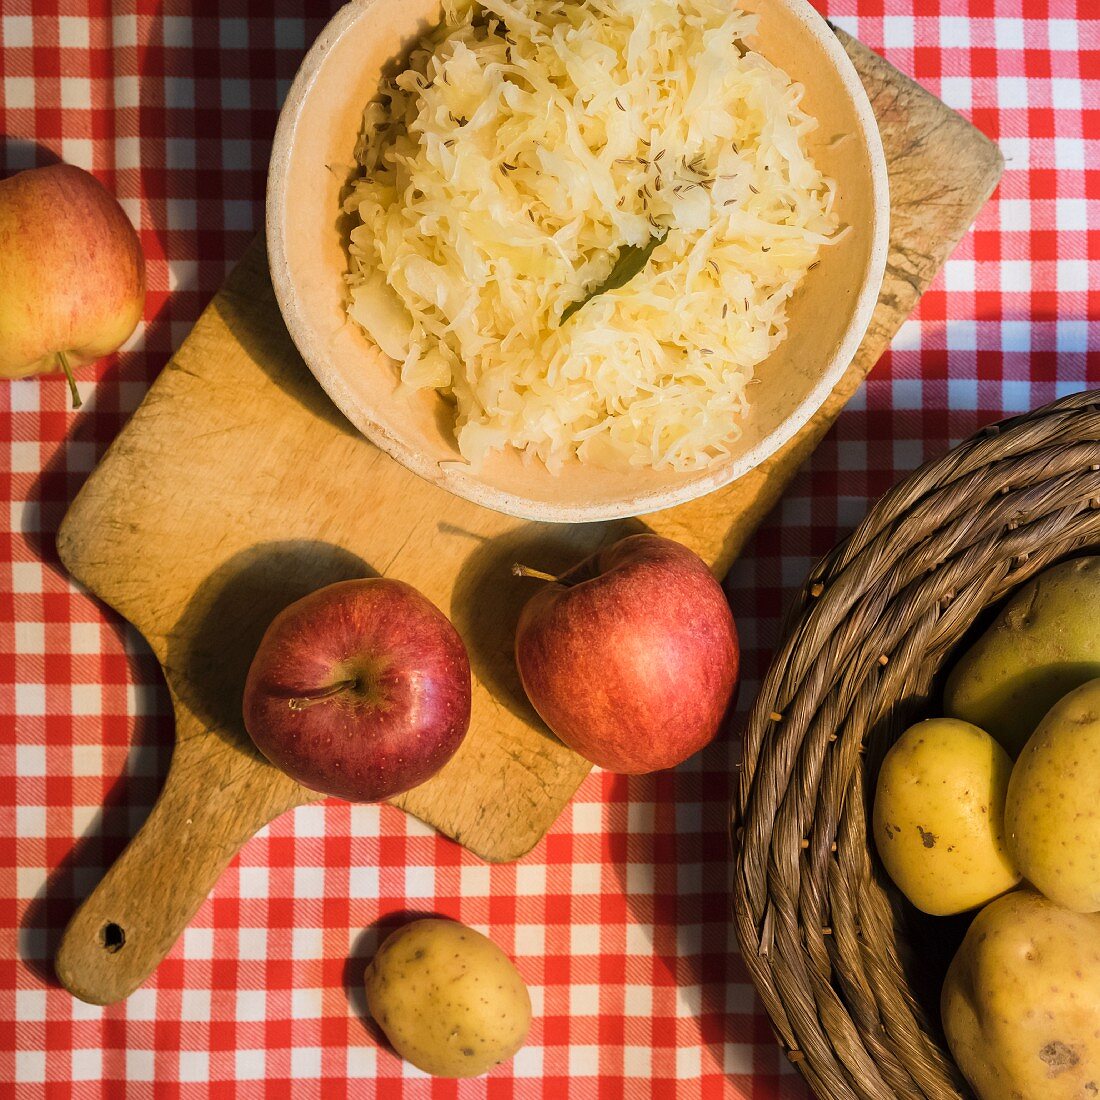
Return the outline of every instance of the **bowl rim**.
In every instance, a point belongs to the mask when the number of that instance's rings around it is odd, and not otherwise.
[[[877,304],[888,257],[890,209],[888,172],[881,136],[866,89],[830,23],[806,0],[769,0],[786,8],[801,21],[833,65],[853,107],[868,156],[872,201],[871,241],[864,277],[844,335],[826,360],[818,380],[791,413],[745,453],[707,473],[686,474],[683,485],[646,490],[620,501],[575,504],[535,499],[491,486],[465,471],[459,458],[443,467],[364,414],[317,336],[295,292],[283,235],[287,177],[295,133],[302,107],[331,49],[377,0],[349,0],[326,24],[303,59],[279,115],[268,172],[265,217],[267,254],[275,297],[292,340],[306,364],[336,406],[365,438],[422,478],[476,504],[522,519],[559,523],[596,522],[635,517],[688,502],[726,486],[762,464],[799,433],[824,404],[856,356]]]

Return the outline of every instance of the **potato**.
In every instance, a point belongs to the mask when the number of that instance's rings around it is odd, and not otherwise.
[[[525,1042],[531,1019],[531,1005],[527,988],[511,961],[491,940],[458,922],[429,918],[405,925],[387,938],[364,973],[368,1009],[398,1053],[423,1071],[441,1077],[473,1077],[484,1073],[498,1063],[513,1056]]]
[[[973,725],[953,719],[929,719],[908,729],[887,753],[878,776],[873,813],[873,829],[880,858],[894,882],[916,907],[932,915],[954,914],[977,907],[1015,886],[1020,877],[1008,858],[1003,827],[1003,807],[1011,766],[1007,753],[986,733]]]
[[[1039,891],[1062,906],[1080,912],[1100,912],[1100,678],[1075,689],[1053,706],[1030,738],[1013,768],[1007,795],[1005,819],[1009,848],[1020,871]]]
[[[991,902],[973,921],[947,973],[941,997],[942,1020],[948,1043],[957,1063],[981,1100],[1091,1100],[1100,1095],[1100,916],[1071,913],[1028,888]]]
[[[1068,560],[1041,573],[1014,595],[988,630],[958,661],[947,680],[944,699],[946,714],[973,723],[992,734],[1014,758],[1050,707],[1069,691],[1100,674],[1100,556]]]

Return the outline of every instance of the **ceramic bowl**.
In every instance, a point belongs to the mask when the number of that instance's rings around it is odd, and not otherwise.
[[[867,95],[848,57],[824,20],[803,0],[738,0],[740,8],[759,14],[759,35],[751,44],[806,88],[802,106],[820,122],[809,149],[822,170],[838,182],[837,213],[855,230],[826,250],[789,305],[789,336],[757,370],[759,381],[734,454],[718,464],[692,474],[638,468],[621,473],[572,462],[556,475],[510,450],[490,456],[476,472],[459,459],[449,406],[432,390],[409,395],[398,392],[396,366],[345,314],[346,230],[339,215],[341,193],[351,173],[363,108],[377,93],[381,73],[442,18],[439,0],[354,0],[336,14],[304,58],[279,119],[270,167],[267,202],[267,239],[273,284],[287,327],[303,358],[336,405],[369,440],[420,476],[480,505],[525,518],[560,522],[605,520],[662,509],[718,489],[760,464],[795,434],[819,409],[855,355],[877,299],[886,259],[889,210],[887,172],[880,137]]]

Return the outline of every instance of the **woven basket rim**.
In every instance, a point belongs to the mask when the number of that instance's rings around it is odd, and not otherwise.
[[[914,914],[881,873],[867,827],[867,796],[883,752],[910,723],[934,713],[936,676],[951,650],[983,612],[1044,567],[1100,544],[1100,390],[1078,393],[982,429],[949,451],[906,476],[873,505],[855,530],[817,564],[793,600],[782,636],[747,721],[732,819],[734,842],[734,921],[744,961],[782,1046],[822,1100],[969,1096],[969,1092],[940,1035],[937,1017],[915,987],[921,971],[913,952]]]

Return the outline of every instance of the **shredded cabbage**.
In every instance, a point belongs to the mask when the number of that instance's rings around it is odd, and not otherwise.
[[[817,123],[799,108],[803,88],[743,43],[756,29],[756,17],[707,0],[483,0],[461,12],[448,8],[444,22],[412,50],[407,66],[366,109],[356,156],[362,169],[345,204],[357,223],[350,234],[349,314],[400,367],[401,383],[414,389],[433,387],[453,396],[459,452],[473,464],[509,445],[555,470],[572,457],[606,467],[701,468],[731,453],[755,368],[786,336],[786,303],[823,245],[838,236],[832,186],[805,153],[804,139]],[[668,231],[642,271],[622,287],[598,294],[561,324],[566,309],[606,281],[622,248],[643,246]]]

